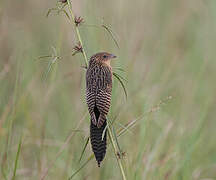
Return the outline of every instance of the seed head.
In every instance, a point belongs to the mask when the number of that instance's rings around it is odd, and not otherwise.
[[[73,47],[74,53],[71,55],[75,56],[74,55],[81,52],[82,54],[83,52],[83,48],[80,42],[78,42],[77,45],[75,45],[74,49]]]
[[[117,152],[117,156],[120,160],[121,159],[126,156],[126,152]]]
[[[79,16],[78,18],[76,15],[74,21],[76,26],[78,26],[85,21],[84,20],[84,19]]]
[[[63,3],[67,3],[67,0],[59,0],[59,2]]]

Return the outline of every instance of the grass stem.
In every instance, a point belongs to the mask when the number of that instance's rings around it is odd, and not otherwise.
[[[117,145],[115,144],[111,128],[110,129],[109,121],[107,127],[108,129],[108,133],[113,149],[114,153],[118,163],[122,176],[123,180],[127,180],[126,177],[123,166],[121,160],[122,159],[117,156],[118,150]]]
[[[22,141],[22,135],[21,135],[18,147],[17,151],[16,156],[14,167],[12,180],[15,180],[16,178],[16,174],[18,163],[20,153]]]
[[[74,26],[77,36],[78,39],[81,45],[83,51],[82,52],[82,53],[84,57],[85,62],[85,66],[88,67],[88,59],[86,53],[84,49],[83,43],[81,37],[80,32],[78,28],[75,23],[75,16],[72,9],[72,5],[70,0],[67,0],[68,5],[70,14],[72,19],[72,23]]]

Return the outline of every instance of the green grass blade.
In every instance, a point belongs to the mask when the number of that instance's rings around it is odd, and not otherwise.
[[[117,76],[126,82],[128,82],[127,79],[124,78],[124,77],[119,74],[114,72]]]
[[[103,141],[105,134],[105,133],[107,129],[107,124],[103,131],[102,136],[102,141]]]
[[[87,146],[89,142],[89,138],[91,137],[88,137],[85,144],[80,157],[79,160],[79,164],[83,156]]]
[[[18,147],[17,151],[16,156],[14,167],[13,175],[12,180],[15,180],[16,176],[16,172],[18,164],[19,157],[21,148],[22,140],[22,136],[21,136]]]
[[[69,4],[65,3],[64,3],[61,8],[62,9],[63,9]]]
[[[4,179],[7,180],[8,180],[7,176],[3,167],[1,168],[1,172],[2,174]]]
[[[68,179],[69,180],[73,179],[87,164],[94,158],[94,154],[93,154],[86,160],[86,162],[82,164],[84,165],[81,165],[79,169],[74,172]]]
[[[53,51],[54,57],[57,57],[57,51],[55,47],[53,46],[51,46],[51,47]]]
[[[108,129],[108,135],[110,139],[110,142],[113,148],[113,151],[115,155],[117,162],[119,166],[122,177],[123,180],[127,180],[125,171],[123,167],[123,165],[121,161],[121,159],[119,159],[117,153],[118,153],[118,149],[117,149],[115,141],[114,142],[112,131],[109,124],[109,121],[107,121],[108,123],[107,122],[108,126],[107,125]]]
[[[125,86],[123,82],[119,76],[119,75],[113,72],[114,78],[115,76],[120,83],[124,91],[124,93],[127,100],[127,92]]]
[[[56,11],[58,9],[54,8],[50,8],[47,13],[46,16],[48,18],[52,11]]]
[[[47,69],[47,71],[46,71],[43,79],[46,80],[48,76],[48,75],[51,71],[53,66],[57,59],[57,57],[53,58],[55,59],[49,61]]]
[[[120,156],[121,156],[122,151],[121,150],[120,145],[118,141],[118,139],[116,133],[116,132],[113,126],[112,127],[112,131],[117,145]]]
[[[66,15],[66,16],[70,21],[70,17],[66,10],[62,9],[58,11],[58,14],[62,13],[61,12]]]
[[[52,65],[52,61],[49,61],[46,72],[45,71],[44,78],[42,79],[46,80],[50,71],[51,71]]]
[[[114,123],[118,125],[130,133],[133,134],[133,132],[128,128],[124,125],[118,122],[116,122]]]
[[[103,24],[102,26],[108,33],[111,37],[114,42],[118,48],[120,48],[118,43],[116,39],[112,30],[110,30],[112,29],[107,26]]]
[[[41,56],[36,59],[36,60],[40,60],[46,58],[51,58],[53,56],[51,55],[43,55],[45,56]]]
[[[101,24],[103,25],[100,25],[86,24],[82,26],[87,27],[101,28],[102,26],[103,30],[104,28],[107,33],[108,31],[108,33],[111,37],[115,44],[118,48],[119,50],[120,48],[118,42],[116,39],[114,34],[112,30],[111,31],[111,27],[110,29],[107,25]]]
[[[134,120],[130,122],[126,125],[125,125],[124,129],[123,127],[119,132],[118,130],[118,137],[120,137],[122,135],[129,129],[135,125],[137,121],[142,120],[144,117],[144,115],[142,116],[141,117]]]
[[[126,72],[125,71],[123,68],[119,67],[114,67],[112,68],[120,71],[122,72]]]

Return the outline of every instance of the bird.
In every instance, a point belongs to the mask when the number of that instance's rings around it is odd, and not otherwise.
[[[109,62],[114,58],[116,58],[116,56],[110,53],[104,52],[100,52],[95,54],[91,57],[89,61],[89,65],[86,72],[86,100],[90,117],[90,140],[93,152],[99,168],[105,156],[106,152],[106,148],[107,128],[106,129],[107,123],[107,115],[109,111],[111,102],[112,84],[112,68]]]

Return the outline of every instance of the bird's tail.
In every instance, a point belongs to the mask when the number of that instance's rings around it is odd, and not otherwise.
[[[90,129],[90,137],[92,149],[94,153],[96,160],[98,163],[98,167],[100,167],[100,164],[102,160],[103,160],[106,153],[106,139],[107,133],[105,128],[107,123],[106,124],[106,120],[100,128],[99,128],[93,124],[92,120],[91,122]],[[105,129],[105,133],[104,131]]]

